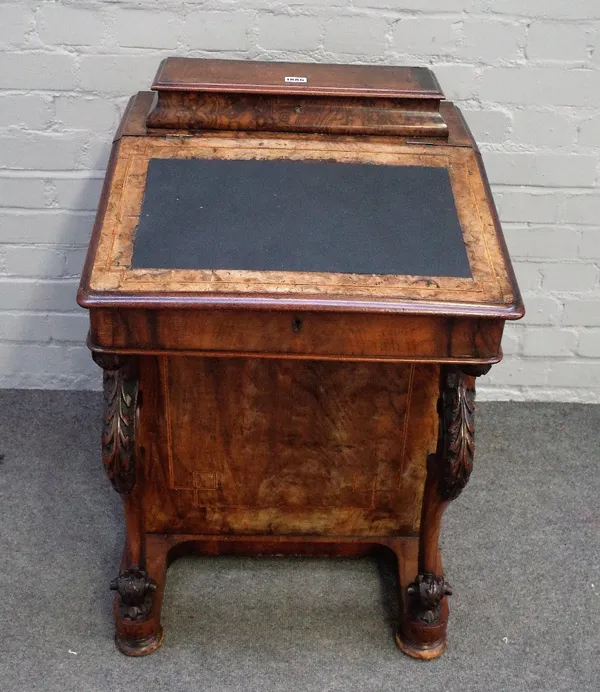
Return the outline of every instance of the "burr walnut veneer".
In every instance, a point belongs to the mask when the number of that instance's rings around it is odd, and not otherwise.
[[[438,545],[442,510],[466,485],[474,458],[474,379],[500,360],[504,320],[520,318],[524,312],[479,154],[458,110],[445,100],[431,71],[416,68],[310,65],[169,59],[162,64],[152,91],[132,98],[115,140],[78,298],[90,312],[89,347],[104,372],[105,414],[102,448],[107,474],[125,502],[126,539],[121,568],[114,581],[117,643],[122,652],[136,656],[154,651],[162,642],[160,615],[167,563],[183,552],[360,556],[382,547],[397,555],[400,607],[397,641],[403,651],[417,658],[434,658],[445,649],[449,586],[443,576]]]

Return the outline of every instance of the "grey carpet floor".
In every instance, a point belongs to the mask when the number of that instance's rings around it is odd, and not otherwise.
[[[106,586],[117,570],[123,540],[120,501],[104,477],[97,444],[102,402],[97,393],[0,391],[0,587],[0,691],[53,691],[255,691],[457,691],[570,690],[598,692],[600,684],[600,406],[500,403],[479,405],[477,468],[466,491],[446,513],[443,542],[447,577],[453,586],[448,652],[434,662],[418,662],[405,657],[395,647],[392,636],[393,610],[391,566],[383,559],[183,558],[170,567],[163,611],[165,646],[151,657],[130,660],[117,652],[112,641],[111,595]]]

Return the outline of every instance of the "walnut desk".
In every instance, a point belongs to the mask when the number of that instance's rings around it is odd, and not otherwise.
[[[449,587],[443,576],[438,543],[443,508],[466,486],[474,455],[474,379],[500,360],[504,321],[521,317],[523,308],[478,150],[458,110],[445,100],[431,71],[420,68],[310,65],[170,59],[161,65],[152,91],[132,98],[116,137],[78,298],[90,312],[89,347],[104,372],[105,414],[102,448],[107,474],[125,502],[126,541],[120,571],[114,581],[117,646],[129,656],[155,651],[162,641],[160,613],[168,561],[183,552],[360,556],[382,546],[397,555],[401,606],[397,642],[404,652],[418,658],[433,658],[445,650]]]

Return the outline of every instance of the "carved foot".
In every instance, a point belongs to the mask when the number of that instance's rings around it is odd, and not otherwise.
[[[417,575],[415,581],[406,588],[406,596],[404,600],[404,616],[400,623],[400,628],[396,637],[396,642],[401,651],[411,657],[426,660],[439,657],[446,649],[446,625],[448,621],[448,605],[445,597],[452,595],[452,589],[445,579],[429,572],[425,572]]]
[[[163,634],[160,623],[155,623],[151,613],[153,606],[153,597],[158,588],[156,582],[148,577],[146,571],[135,568],[122,570],[117,578],[111,582],[110,589],[118,592],[119,596],[115,605],[115,612],[117,627],[115,638],[116,645],[121,652],[129,656],[143,656],[151,653],[161,646]]]
[[[412,617],[430,625],[440,620],[442,598],[448,595],[452,595],[452,591],[451,587],[443,577],[428,573],[418,575],[415,581],[409,585],[407,591],[411,598],[411,604],[410,606]]]
[[[149,578],[144,570],[134,568],[121,571],[118,577],[110,583],[110,589],[118,592],[120,596],[119,609],[119,614],[124,620],[135,621],[140,620],[148,616],[152,608],[152,597],[157,587],[155,581]]]
[[[414,658],[426,660],[438,657],[446,648],[446,630],[448,611],[446,596],[451,595],[452,591],[450,586],[443,577],[430,573],[420,573],[407,589],[403,620],[396,638],[397,645],[406,654]]]

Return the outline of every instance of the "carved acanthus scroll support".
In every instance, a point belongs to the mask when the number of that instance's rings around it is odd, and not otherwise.
[[[468,482],[473,466],[475,430],[474,426],[475,400],[474,376],[467,372],[456,369],[450,369],[445,372],[439,404],[441,453],[439,457],[440,468],[439,493],[442,500],[449,501],[456,499]]]
[[[145,571],[145,558],[141,536],[143,532],[143,521],[139,504],[129,496],[136,486],[136,442],[135,438],[137,413],[140,402],[137,359],[129,356],[93,352],[94,361],[104,370],[104,420],[102,438],[102,451],[104,464],[107,475],[115,489],[124,496],[124,501],[127,535],[122,569],[110,585],[110,589],[118,593],[117,639],[122,650],[137,656],[139,644],[127,628],[144,624],[153,607],[153,596],[157,589],[157,584]]]
[[[135,453],[135,425],[138,402],[138,384],[135,359],[126,356],[98,353],[93,353],[94,361],[104,370],[104,396],[105,404],[102,446],[103,459],[107,475],[117,492],[128,495],[136,485]]]
[[[439,571],[438,550],[442,516],[447,504],[460,494],[466,485],[472,472],[475,443],[475,378],[488,372],[491,365],[466,365],[459,367],[444,367],[441,372],[440,395],[438,402],[439,424],[439,434],[436,454],[429,457],[420,532],[419,573],[415,580],[408,588],[411,616],[415,620],[427,625],[434,625],[440,622],[443,599],[453,591]]]

